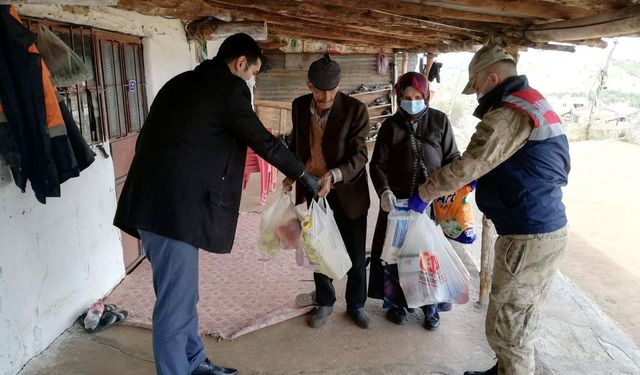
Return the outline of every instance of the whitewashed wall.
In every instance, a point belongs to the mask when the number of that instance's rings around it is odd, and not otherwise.
[[[0,167],[0,375],[15,375],[28,360],[39,353],[75,321],[89,303],[111,291],[125,277],[119,231],[111,225],[116,205],[112,159],[104,159],[98,155],[95,163],[78,178],[69,180],[62,185],[62,197],[49,199],[45,206],[37,202],[29,186],[25,194],[21,193],[12,181],[7,166]],[[143,44],[149,105],[157,92],[168,79],[195,66],[195,55],[186,39],[181,21],[141,15],[137,13],[108,8],[86,8],[39,5],[24,5],[18,7],[19,14],[85,25],[144,37]]]

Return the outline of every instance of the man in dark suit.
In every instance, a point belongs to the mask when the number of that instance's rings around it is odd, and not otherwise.
[[[154,290],[157,298],[153,314],[153,347],[157,373],[165,375],[237,374],[237,370],[217,366],[208,360],[198,332],[196,304],[198,300],[198,248],[217,253],[229,253],[232,247],[237,223],[247,146],[288,176],[295,179],[314,194],[318,191],[317,179],[304,171],[304,165],[266,130],[251,107],[250,93],[245,81],[251,79],[260,69],[263,57],[257,43],[247,34],[234,34],[223,42],[216,57],[201,64],[193,70],[178,75],[165,84],[155,98],[136,145],[136,152],[118,204],[114,225],[133,236],[141,238],[153,271]]]
[[[366,168],[368,156],[365,138],[369,129],[369,120],[366,106],[361,102],[338,91],[341,72],[339,65],[331,59],[329,54],[311,64],[308,73],[308,87],[311,93],[295,99],[292,105],[292,116],[293,128],[289,147],[304,164],[307,171],[320,179],[321,190],[318,195],[322,197],[326,196],[335,218],[353,265],[349,272],[346,291],[347,313],[356,324],[363,328],[369,328],[370,320],[364,308],[366,297],[366,269],[365,255],[367,212],[370,204]],[[312,328],[319,328],[325,324],[328,316],[332,313],[335,300],[335,293],[331,278],[319,273],[314,273],[317,308],[308,321]],[[297,203],[301,203],[305,198],[309,201],[312,197],[303,190],[297,188]],[[294,181],[288,178],[284,182],[285,188],[289,188]]]

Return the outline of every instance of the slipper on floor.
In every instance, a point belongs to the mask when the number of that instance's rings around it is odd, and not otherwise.
[[[295,305],[298,307],[305,307],[315,305],[317,305],[316,298],[316,294],[314,290],[313,292],[307,293],[298,294],[295,299]]]
[[[104,307],[103,314],[108,311],[119,310],[119,308],[114,304],[104,304]],[[87,314],[87,312],[85,312],[78,318],[78,322],[82,325],[84,326],[84,320]]]
[[[113,305],[105,305],[105,309],[96,328],[92,329],[86,329],[85,327],[85,332],[90,333],[94,333],[99,332],[118,324],[125,320],[129,313],[125,310],[119,310]]]

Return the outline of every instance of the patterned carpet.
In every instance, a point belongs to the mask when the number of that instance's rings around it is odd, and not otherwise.
[[[312,291],[314,287],[312,271],[296,266],[294,251],[282,251],[275,258],[269,259],[256,249],[257,235],[261,213],[244,213],[240,215],[234,248],[229,255],[219,255],[201,251],[199,268],[200,284],[200,298],[198,309],[201,334],[207,334],[227,340],[310,312],[310,307],[300,309],[295,307],[294,302],[296,294]],[[144,260],[112,293],[107,299],[107,303],[113,303],[127,310],[130,314],[123,324],[147,328],[152,328],[152,311],[155,300],[152,285],[151,268],[148,261]]]

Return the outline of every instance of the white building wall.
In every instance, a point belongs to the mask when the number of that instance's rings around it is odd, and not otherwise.
[[[112,224],[116,205],[112,159],[97,156],[95,163],[78,177],[62,184],[62,198],[48,198],[46,206],[37,202],[29,185],[25,194],[16,187],[6,166],[0,164],[0,339],[0,375],[15,375],[28,360],[42,351],[58,336],[69,327],[91,302],[109,293],[124,278],[124,269],[120,233]],[[18,5],[19,14],[89,26],[143,37],[148,104],[168,79],[195,66],[195,55],[185,37],[181,21],[141,15],[137,13],[102,7],[88,8],[45,5]]]

